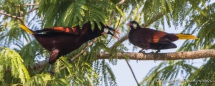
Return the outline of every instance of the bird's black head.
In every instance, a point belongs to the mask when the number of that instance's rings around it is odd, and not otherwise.
[[[131,30],[140,29],[141,28],[139,24],[135,21],[130,21],[130,22],[126,24],[129,26],[130,26]]]
[[[105,26],[104,28],[103,26],[103,30],[102,34],[109,34],[113,36],[113,37],[118,39],[118,38],[115,34],[115,33],[120,34],[119,31],[111,27],[107,26]]]

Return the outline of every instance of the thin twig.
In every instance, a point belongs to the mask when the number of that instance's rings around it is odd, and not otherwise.
[[[121,0],[121,1],[117,3],[117,7],[118,6],[124,3],[125,1],[126,0]]]
[[[127,60],[125,59],[126,62],[130,69],[135,80],[138,86],[140,86],[140,84],[139,84],[135,75],[132,68]]]
[[[20,20],[22,24],[26,26],[24,22],[23,17],[21,17],[13,16],[13,15],[2,12],[0,12],[0,14],[10,17]]]
[[[37,3],[35,4],[25,4],[25,6],[37,6],[39,4]]]
[[[17,5],[18,15],[16,16],[21,17],[20,6],[21,5]]]
[[[35,10],[39,9],[37,8],[33,8],[26,13],[28,14],[34,11]]]
[[[114,8],[113,10],[113,14],[110,19],[107,25],[110,26],[110,25],[116,14],[116,10]]]
[[[94,39],[90,42],[77,54],[72,58],[71,57],[71,61],[72,61],[82,54],[82,52],[83,54],[85,50],[97,40],[99,38],[96,38]]]
[[[29,21],[27,25],[28,25],[35,19],[37,15],[33,15],[35,16]]]
[[[113,14],[110,19],[107,25],[109,26],[114,18],[116,14],[116,10],[114,8],[113,10]],[[124,3],[125,1],[126,0],[121,0],[121,1],[117,3],[117,7],[118,6]]]
[[[130,69],[135,80],[138,86],[140,86],[140,84],[139,84],[135,75],[130,65],[127,60],[125,60]],[[122,4],[126,1],[125,0],[121,0],[118,4],[117,2],[117,6]],[[114,8],[113,15],[116,15],[116,10]],[[114,16],[113,17],[112,15],[111,20],[113,20]],[[110,20],[109,23],[110,25]]]
[[[21,21],[21,25],[22,24],[27,27],[25,23],[21,14],[20,5],[17,5],[18,15],[17,16],[13,16],[13,15],[2,12],[0,12],[0,14],[10,17],[17,19]],[[31,10],[26,13],[29,13],[39,8],[32,8]],[[26,6],[32,5],[34,4],[26,4]],[[33,5],[37,5],[39,4],[35,4]]]

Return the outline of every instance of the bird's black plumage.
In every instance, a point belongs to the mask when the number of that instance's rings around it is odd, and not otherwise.
[[[53,64],[60,56],[65,55],[75,50],[81,46],[84,43],[90,40],[100,36],[104,34],[103,33],[111,34],[112,36],[116,36],[110,31],[114,31],[116,32],[118,31],[114,29],[101,23],[100,23],[102,28],[100,30],[97,24],[95,23],[94,22],[95,26],[94,30],[92,30],[90,21],[89,22],[83,25],[81,29],[80,26],[76,26],[72,28],[64,27],[58,27],[46,28],[42,30],[33,31],[23,26],[21,28],[32,34],[35,38],[40,44],[43,47],[52,53],[50,53],[49,64]]]
[[[179,39],[196,39],[195,36],[188,34],[172,34],[161,31],[155,30],[148,28],[143,28],[135,21],[131,21],[126,25],[130,26],[130,30],[128,38],[129,38],[130,43],[131,43],[136,46],[141,47],[143,49],[153,49],[157,50],[158,53],[161,49],[166,49],[177,48],[177,46],[173,43],[171,43]]]

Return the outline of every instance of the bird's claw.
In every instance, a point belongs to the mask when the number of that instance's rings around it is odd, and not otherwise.
[[[155,53],[156,54],[158,54],[160,52],[159,48]],[[156,57],[154,57],[155,60],[154,61],[156,64]],[[154,52],[153,51],[153,53],[154,53]]]
[[[145,51],[144,50],[140,50],[139,53],[143,53],[144,55]]]
[[[48,71],[48,74],[49,72],[52,77],[55,73],[52,71]]]
[[[161,51],[159,50],[158,50],[154,53],[159,53]]]
[[[53,65],[49,64],[48,71],[48,73],[51,73],[49,74],[53,76],[55,74],[52,70],[51,68],[52,66]]]

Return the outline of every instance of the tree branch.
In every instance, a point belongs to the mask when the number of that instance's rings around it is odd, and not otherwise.
[[[28,14],[38,9],[39,8],[33,8],[26,13]]]
[[[144,53],[146,54],[140,53],[129,52],[121,53],[117,53],[117,57],[119,57],[116,59],[126,59],[124,58],[129,57],[130,60],[174,60],[189,59],[197,59],[202,58],[215,57],[215,49],[210,49],[208,50],[203,50],[193,51],[181,52],[165,53],[156,53],[158,54],[154,53],[155,54],[151,53]],[[112,55],[107,52],[103,52],[97,55],[98,60],[99,59],[110,59],[108,58]]]
[[[80,52],[70,59],[72,61],[82,54],[82,52],[83,54],[85,50],[97,40],[99,38],[96,38],[94,39],[85,46]]]
[[[25,25],[23,18],[24,17],[20,17],[14,16],[13,15],[2,12],[0,12],[0,14],[10,17],[20,20],[23,25]]]
[[[121,1],[117,3],[117,7],[118,6],[124,3],[126,0],[121,0]]]
[[[128,60],[125,60],[130,69],[135,80],[137,84],[137,86],[140,86],[140,84],[139,84],[135,75],[132,68],[129,63]]]
[[[36,6],[40,4],[38,3],[34,3],[36,4],[25,4],[25,6]]]
[[[107,24],[109,27],[112,21],[116,15],[116,11],[117,10],[113,9],[113,13],[110,19],[109,20],[108,24]],[[126,0],[122,0],[116,4],[118,6],[124,3],[125,1]]]
[[[209,50],[204,50],[192,51],[180,52],[164,53],[157,53],[159,54],[148,53],[142,54],[144,53],[127,52],[121,53],[117,53],[117,59],[124,59],[128,58],[130,60],[174,60],[191,59],[195,59],[204,58],[215,57],[215,49],[207,49]],[[102,52],[97,55],[97,59],[108,59],[113,56],[111,55],[113,54],[111,54],[107,52]],[[46,66],[43,64],[47,64],[48,61],[44,60],[46,61],[42,61],[37,63],[33,66],[34,67],[29,69],[33,69],[35,70],[39,69],[44,66]]]

